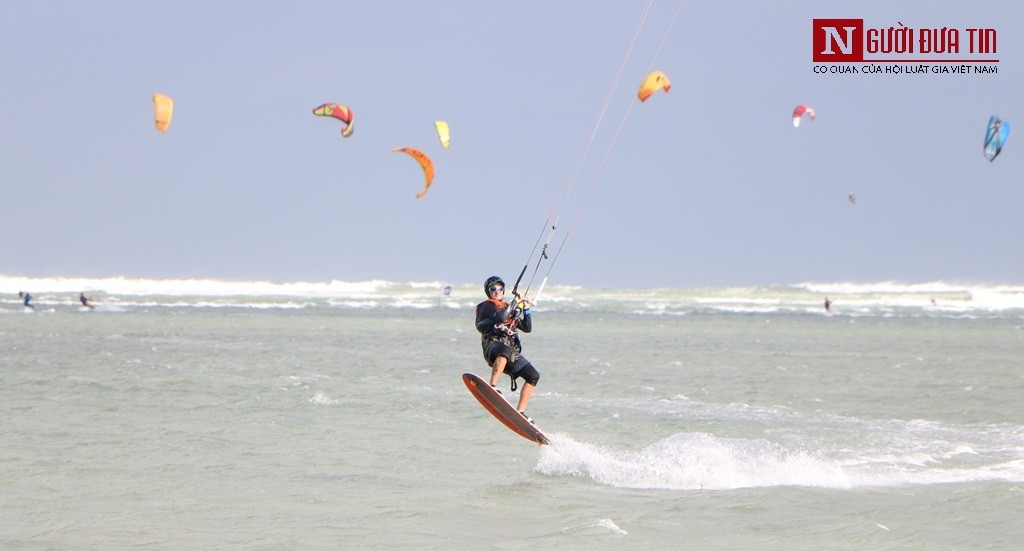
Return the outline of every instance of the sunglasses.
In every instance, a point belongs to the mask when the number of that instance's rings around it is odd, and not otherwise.
[[[499,292],[503,292],[505,287],[493,286],[489,288],[488,287],[488,292],[490,293]]]

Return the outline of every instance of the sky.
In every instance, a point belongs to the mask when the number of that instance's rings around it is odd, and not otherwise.
[[[783,285],[805,282],[946,282],[1024,285],[1024,135],[1011,133],[1003,153],[991,163],[981,154],[986,121],[994,113],[1024,131],[1024,5],[1019,1],[812,1],[744,2],[656,0],[353,2],[2,2],[0,65],[0,217],[1,275],[36,277],[124,277],[291,281],[366,280],[480,282],[493,273],[514,279],[555,226],[540,274],[550,274],[550,284],[632,288]],[[998,74],[815,74],[811,41],[814,18],[861,18],[870,27],[996,28]],[[355,114],[354,134],[344,139],[336,121],[313,116],[312,109],[325,101],[346,104]],[[642,103],[633,100],[639,84],[652,69],[664,70],[673,86]],[[418,147],[435,161],[436,179],[422,200],[423,175],[414,161],[392,148]],[[174,117],[168,133],[154,130],[152,96],[156,91],[175,99]],[[789,116],[797,104],[811,104],[818,116],[794,129]],[[437,118],[450,122],[452,147],[443,150],[433,132]]]

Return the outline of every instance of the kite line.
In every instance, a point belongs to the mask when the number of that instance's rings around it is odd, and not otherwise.
[[[534,283],[543,261],[549,259],[548,250],[559,224],[560,216],[559,210],[567,201],[573,190],[592,147],[598,131],[602,124],[615,91],[618,87],[626,65],[634,50],[654,0],[650,0],[645,8],[625,54],[622,59],[599,111],[586,142],[571,174],[566,180],[565,190],[550,211],[521,274],[520,280],[533,259],[546,231],[547,236],[523,295],[527,295]],[[584,209],[590,196],[593,191],[616,144],[636,101],[636,95],[634,95],[598,166],[582,199],[549,264],[533,301],[535,304],[542,293],[556,262]],[[652,58],[647,72],[649,73],[674,26],[685,0],[681,0]]]

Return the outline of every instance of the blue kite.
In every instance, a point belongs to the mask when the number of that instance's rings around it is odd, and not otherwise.
[[[989,120],[985,136],[984,149],[984,153],[987,160],[991,162],[1000,152],[1005,143],[1010,131],[1010,127],[1009,123],[1001,121],[998,116],[992,115]]]

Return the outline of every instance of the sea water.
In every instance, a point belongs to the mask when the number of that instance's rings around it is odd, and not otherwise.
[[[541,448],[507,430],[478,405],[459,379],[464,370],[485,374],[472,309],[484,295],[477,285],[455,285],[446,295],[444,282],[276,283],[265,282],[42,279],[1,277],[10,298],[0,303],[0,543],[3,549],[319,549],[323,548],[550,549],[1013,549],[1024,539],[1024,288],[925,284],[807,284],[761,288],[622,290],[551,287],[534,308],[534,333],[524,336],[525,352],[542,374],[528,412],[554,442]],[[21,306],[18,289],[34,293],[35,310]],[[76,298],[84,289],[96,308],[83,308]],[[833,299],[833,314],[824,312],[824,296]]]

